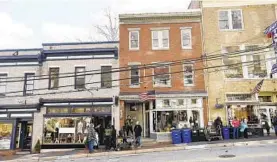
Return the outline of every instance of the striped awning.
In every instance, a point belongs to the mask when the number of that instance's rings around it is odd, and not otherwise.
[[[275,22],[265,29],[264,34],[275,33],[277,33],[277,21],[275,21]]]

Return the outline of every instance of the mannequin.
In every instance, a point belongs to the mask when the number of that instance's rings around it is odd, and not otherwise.
[[[80,137],[83,133],[83,122],[80,120],[77,125],[77,133],[79,138],[78,139],[78,143],[83,143],[81,141],[81,137]]]
[[[59,120],[56,124],[55,122],[55,143],[59,143],[59,131],[60,125]]]

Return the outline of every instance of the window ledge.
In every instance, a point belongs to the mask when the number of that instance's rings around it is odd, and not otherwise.
[[[173,86],[169,85],[153,85],[153,87],[160,87],[163,88],[161,87],[169,88]]]
[[[237,32],[244,31],[244,29],[218,29],[222,32]]]
[[[182,50],[192,50],[192,47],[182,47]]]
[[[134,85],[130,85],[129,88],[140,88],[140,86]]]
[[[129,48],[129,51],[139,51],[139,48]]]
[[[188,86],[191,87],[196,85],[193,84],[184,84],[184,86]]]
[[[152,50],[156,51],[161,50],[169,50],[171,48],[152,48]]]

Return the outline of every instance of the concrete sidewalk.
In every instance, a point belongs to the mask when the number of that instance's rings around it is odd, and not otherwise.
[[[129,156],[127,155],[146,153],[154,152],[173,151],[181,150],[204,149],[208,149],[222,147],[242,146],[251,145],[255,146],[260,145],[265,145],[270,144],[277,143],[277,138],[272,136],[270,137],[265,137],[249,139],[224,140],[223,141],[201,142],[195,142],[188,144],[182,144],[174,145],[167,143],[159,144],[158,142],[156,145],[141,147],[143,148],[138,149],[122,151],[111,151],[107,152],[101,150],[90,155],[87,151],[83,150],[78,150],[64,151],[62,150],[53,152],[49,152],[40,154],[36,154],[26,155],[16,159],[11,160],[7,159],[6,160],[6,161],[13,162],[23,162],[27,161],[30,162],[37,161],[35,162],[42,161],[52,161],[62,159],[75,159],[87,157],[91,157],[112,156],[121,155]]]

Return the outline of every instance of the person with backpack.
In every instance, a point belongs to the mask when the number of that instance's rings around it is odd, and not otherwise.
[[[134,129],[135,136],[136,142],[137,143],[140,148],[141,146],[141,138],[142,128],[139,124],[139,121],[137,121],[135,126]]]

